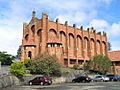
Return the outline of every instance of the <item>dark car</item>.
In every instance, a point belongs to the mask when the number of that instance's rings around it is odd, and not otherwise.
[[[76,78],[71,81],[75,83],[76,82],[80,83],[78,82],[90,82],[91,80],[91,78],[87,76],[80,76]]]
[[[120,80],[120,75],[117,75],[117,78],[119,82]]]
[[[42,76],[38,76],[40,77],[35,77],[35,78],[29,81],[29,85],[51,85],[52,83],[52,79],[50,77]]]
[[[117,75],[113,74],[109,74],[105,76],[109,77],[109,80],[112,81],[119,81],[120,79],[120,77]]]

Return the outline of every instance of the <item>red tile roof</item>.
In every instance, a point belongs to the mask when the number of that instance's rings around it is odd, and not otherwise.
[[[116,50],[118,51],[112,51],[108,52],[108,56],[111,60],[112,61],[120,61],[120,50]]]

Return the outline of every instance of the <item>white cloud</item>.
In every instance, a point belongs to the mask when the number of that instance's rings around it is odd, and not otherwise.
[[[89,13],[82,12],[76,11],[78,12],[72,13],[71,12],[66,14],[65,12],[65,14],[61,14],[56,17],[57,18],[59,18],[60,22],[61,23],[65,23],[65,21],[69,21],[68,22],[69,25],[76,24],[79,26],[85,24],[95,17],[96,17],[97,13],[94,11],[93,11]]]
[[[79,9],[81,10],[82,9],[90,7],[93,7],[95,4],[91,2],[91,3],[88,4],[88,2],[87,4],[88,0],[56,0],[58,1],[54,0],[50,1],[52,0],[45,0],[43,1],[39,1],[39,3],[47,6],[48,7],[56,9],[69,10],[69,11]]]
[[[100,31],[106,31],[110,36],[114,36],[115,37],[120,36],[119,32],[120,34],[120,21],[115,23],[113,23],[111,24],[104,20],[100,19],[93,19],[89,24],[90,28],[91,26],[96,27],[94,28]]]
[[[0,51],[6,51],[11,54],[16,55],[16,54],[18,47],[21,43],[22,37],[21,39],[22,34],[22,29],[19,27],[14,27],[16,26],[11,27],[7,27],[3,26],[0,25]],[[21,30],[19,30],[20,28]]]
[[[20,44],[21,46],[22,38],[22,26],[23,20],[27,20],[25,19],[26,11],[24,14],[24,10],[23,8],[25,7],[20,6],[19,3],[18,3],[15,1],[8,3],[11,4],[7,6],[9,6],[9,9],[5,11],[1,11],[4,18],[1,18],[0,23],[0,51],[6,51],[11,54],[14,55],[16,55],[18,47],[19,47]]]
[[[97,19],[93,19],[90,23],[91,26],[95,26],[99,28],[104,28],[108,26],[108,23],[104,20]]]
[[[120,36],[120,22],[116,23],[113,23],[111,27],[110,34],[111,32],[111,36]]]
[[[110,26],[108,22],[104,20],[100,19],[93,19],[89,24],[90,27],[93,27],[99,31],[107,31]]]
[[[70,13],[62,15],[59,15],[55,18],[59,18],[60,22],[63,23],[66,21],[69,21],[67,22],[71,25],[73,23],[79,24],[78,23],[80,24],[84,22],[83,21],[87,20],[86,19],[86,14],[82,12],[77,12],[75,13]]]
[[[98,6],[98,5],[102,3],[102,4],[106,5],[110,4],[112,0],[56,0],[58,1],[54,0],[44,0],[42,1],[43,0],[36,2],[43,5],[45,5],[47,7],[53,8],[56,9],[69,10],[70,11],[79,9],[80,10],[92,9],[91,8],[93,9]]]

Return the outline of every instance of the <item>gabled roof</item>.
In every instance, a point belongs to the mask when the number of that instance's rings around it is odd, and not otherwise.
[[[111,60],[112,61],[120,61],[120,50],[116,50],[118,51],[112,51],[108,52],[108,56]]]

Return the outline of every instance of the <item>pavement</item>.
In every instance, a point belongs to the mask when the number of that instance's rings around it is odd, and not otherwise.
[[[28,86],[30,85],[26,86],[22,86],[12,87],[1,89],[4,90],[120,90],[120,82],[93,82],[89,83],[68,83],[56,84],[45,86],[36,85]]]

